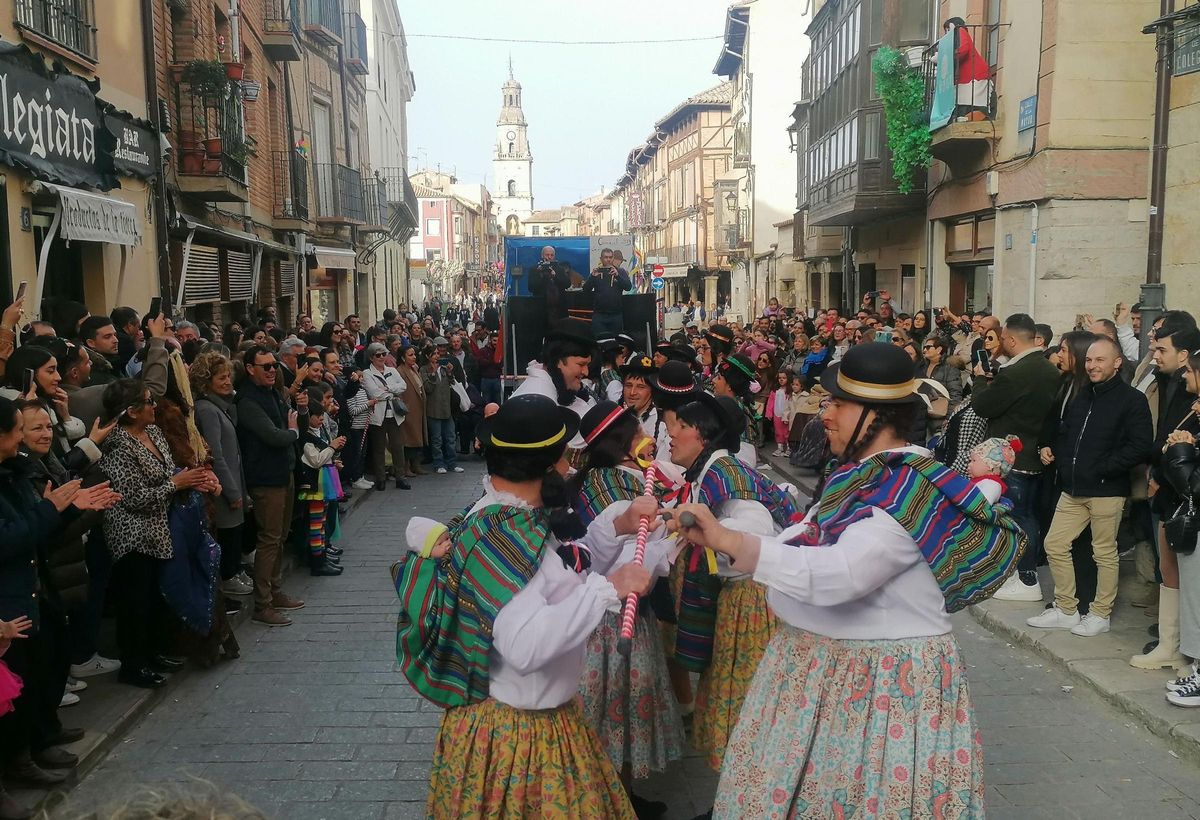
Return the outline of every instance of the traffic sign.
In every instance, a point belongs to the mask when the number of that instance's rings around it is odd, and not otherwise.
[[[665,280],[660,276],[654,276],[651,281],[651,287],[656,291],[661,291],[665,286]]]
[[[655,264],[652,269],[653,275],[657,278],[661,278],[665,272],[664,266],[660,264]]]

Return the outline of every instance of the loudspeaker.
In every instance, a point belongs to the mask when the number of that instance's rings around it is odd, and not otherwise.
[[[524,375],[529,361],[537,359],[541,352],[543,338],[546,332],[548,321],[545,297],[521,296],[509,296],[506,301],[503,312],[504,328],[504,375]]]
[[[657,296],[653,293],[627,295],[622,296],[623,330],[638,341],[640,352],[650,355],[658,338],[657,317]],[[649,329],[649,337],[647,337],[647,325]]]

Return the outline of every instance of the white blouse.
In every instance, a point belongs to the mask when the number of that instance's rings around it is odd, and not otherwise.
[[[542,362],[532,361],[527,364],[527,376],[513,392],[511,397],[529,394],[542,395],[553,400],[557,403],[558,398],[557,388]],[[595,400],[576,397],[568,407],[578,415],[580,419],[595,405]],[[577,434],[571,441],[569,446],[575,449],[580,449],[585,445],[581,436]]]
[[[729,499],[712,508],[712,512],[725,527],[741,532],[762,536],[768,537],[776,535],[777,528],[769,510],[761,502],[741,499]],[[730,453],[722,449],[714,452],[691,487],[691,499],[695,502],[700,503],[700,486],[704,477],[716,459]],[[748,573],[742,572],[730,565],[727,556],[718,553],[717,558],[719,575],[723,578],[732,580],[750,577]]]
[[[633,561],[636,551],[637,534],[618,536],[615,531],[615,520],[629,508],[632,502],[627,500],[621,500],[613,503],[600,512],[588,527],[587,535],[581,542],[587,546],[592,558],[592,573],[607,574],[615,568]],[[658,521],[657,529],[651,531],[647,541],[643,565],[656,577],[666,576],[670,570],[669,557],[675,543],[674,539],[668,537],[662,524]],[[644,475],[640,471],[625,467],[617,467],[640,478]]]
[[[789,528],[775,538],[762,538],[759,559],[753,578],[768,587],[768,604],[786,624],[836,639],[881,640],[942,635],[951,631],[951,624],[940,588],[913,538],[887,513],[875,507],[871,517],[847,526],[835,544],[816,546],[791,546],[785,541],[801,533],[817,511],[815,505],[802,523]],[[896,451],[929,455],[923,447],[905,447]]]

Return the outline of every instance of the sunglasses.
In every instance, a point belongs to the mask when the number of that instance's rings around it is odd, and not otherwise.
[[[938,347],[935,345],[924,345],[922,349],[925,350],[935,349]]]
[[[374,354],[372,354],[372,358],[379,358],[386,357],[386,352],[378,352]]]
[[[250,366],[262,369],[268,371],[273,370],[279,365],[273,361],[268,363],[258,364],[254,364],[250,365]]]

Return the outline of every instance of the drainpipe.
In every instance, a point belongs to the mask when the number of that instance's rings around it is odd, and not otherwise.
[[[151,184],[152,195],[154,199],[152,217],[155,224],[155,237],[160,296],[164,297],[168,305],[174,305],[171,283],[166,183],[164,170],[160,167],[159,173]],[[157,90],[157,77],[158,63],[155,50],[153,0],[140,0],[143,41],[143,58],[147,115],[157,131],[162,132]]]
[[[1037,250],[1039,223],[1039,206],[1035,201],[1031,206],[1031,227],[1029,273],[1028,280],[1028,294],[1029,316],[1035,316],[1035,309],[1037,270]]]
[[[1160,17],[1155,33],[1157,50],[1156,65],[1156,97],[1153,129],[1151,183],[1149,210],[1149,229],[1146,280],[1147,285],[1161,283],[1162,255],[1171,90],[1172,25],[1164,19],[1174,12],[1174,0],[1161,0]]]

